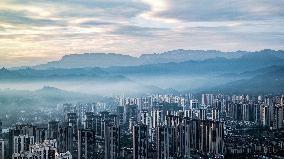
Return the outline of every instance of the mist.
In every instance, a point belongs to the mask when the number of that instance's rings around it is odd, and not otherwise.
[[[33,91],[41,89],[46,86],[53,87],[63,90],[68,91],[81,93],[93,95],[108,96],[119,95],[137,95],[155,93],[162,93],[168,89],[173,89],[177,91],[185,91],[190,90],[192,91],[212,87],[226,83],[236,80],[236,78],[231,78],[222,76],[204,75],[175,75],[177,76],[166,75],[148,76],[135,75],[131,76],[127,76],[128,80],[123,81],[119,80],[109,81],[105,81],[93,79],[60,80],[56,80],[24,81],[15,81],[11,82],[7,81],[3,82],[0,82],[0,88],[3,89],[22,90],[26,90]]]
[[[240,79],[244,79],[241,77],[237,77],[239,78],[233,77],[226,77],[222,75],[215,75],[206,74],[202,75],[171,75],[143,76],[136,75],[130,76],[126,76],[130,79],[134,81],[138,81],[140,84],[145,85],[151,85],[164,89],[174,89],[178,91],[188,91],[186,90],[196,91],[201,89],[214,87],[220,85]]]

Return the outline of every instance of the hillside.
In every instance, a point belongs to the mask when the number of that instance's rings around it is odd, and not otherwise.
[[[252,72],[257,72],[257,75],[256,75],[251,78],[247,79],[239,80],[225,84],[218,86],[215,87],[209,90],[205,90],[204,92],[226,93],[229,94],[276,94],[280,94],[284,93],[284,67],[283,65],[281,66],[275,66],[262,69],[263,71],[261,74],[260,70],[254,71]]]

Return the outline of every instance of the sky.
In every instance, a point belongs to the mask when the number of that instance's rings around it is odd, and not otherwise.
[[[60,59],[63,55],[74,53],[99,52],[109,52],[125,54],[136,56],[146,53],[159,53],[170,50],[179,49],[200,49],[207,50],[211,49],[225,51],[247,50],[249,51],[266,49],[266,48],[278,50],[284,49],[284,0],[36,0],[0,0],[0,65],[8,67],[34,65]]]

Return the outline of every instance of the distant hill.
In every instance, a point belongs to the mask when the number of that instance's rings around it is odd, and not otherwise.
[[[75,54],[67,55],[63,56],[61,60],[57,61],[50,62],[46,64],[43,64],[35,66],[32,68],[39,69],[62,68],[74,68],[95,67],[101,67],[118,66],[122,66],[135,65],[139,64],[139,62],[138,58],[127,55],[118,54],[110,53],[85,53],[83,54]]]
[[[251,77],[264,74],[265,73],[269,73],[279,70],[283,69],[284,64],[282,65],[273,65],[268,67],[262,68],[256,70],[243,72],[237,75],[240,76],[244,76]]]
[[[125,77],[120,75],[113,75],[107,72],[106,72],[99,68],[81,68],[63,69],[59,68],[55,69],[41,70],[37,70],[29,68],[22,69],[16,70],[10,70],[3,68],[0,71],[0,81],[20,81],[41,80],[68,80],[89,79],[93,79],[107,81],[122,81],[129,80]]]
[[[175,62],[178,63],[187,61],[192,60],[197,61],[215,58],[217,57],[221,57],[229,59],[238,58],[244,55],[270,55],[272,54],[280,58],[284,58],[284,51],[277,51],[268,49],[260,51],[252,52],[243,51],[229,52],[224,52],[213,50],[187,50],[180,49],[166,52],[158,54],[157,53],[153,54],[143,54],[139,57],[135,57],[127,55],[118,54],[112,53],[95,53],[73,54],[64,56],[62,59],[44,64],[38,65],[31,68],[38,69],[63,68],[72,68],[95,67],[101,67],[124,66],[133,66],[155,64]]]
[[[9,111],[15,111],[19,112],[21,110],[29,110],[38,109],[42,108],[47,107],[55,108],[57,104],[62,104],[68,102],[68,103],[73,102],[92,102],[103,98],[99,96],[78,93],[72,92],[67,91],[52,87],[47,86],[43,88],[38,90],[32,91],[23,90],[1,89],[0,90],[0,103],[1,109],[0,114]]]
[[[256,71],[259,69],[276,65],[280,65],[284,64],[284,59],[283,59],[275,54],[261,53],[252,53],[246,54],[238,58],[232,58],[230,59],[222,57],[218,57],[210,59],[202,60],[193,60],[182,62],[175,62],[155,64],[144,65],[134,66],[115,66],[107,68],[70,68],[66,69],[62,68],[54,68],[42,70],[39,70],[28,68],[16,70],[8,70],[3,67],[0,71],[0,80],[9,79],[7,80],[19,79],[23,80],[28,79],[44,79],[48,80],[50,79],[54,80],[63,79],[67,80],[74,79],[90,79],[113,80],[113,81],[120,80],[128,80],[127,77],[129,75],[156,75],[154,76],[163,75],[189,75],[196,74],[194,75],[205,74],[215,74],[215,75],[224,73],[241,75],[240,73],[243,73],[243,75],[254,74],[257,74],[249,71]],[[263,69],[258,71],[263,72]]]
[[[238,58],[234,58],[228,59],[223,57],[219,57],[198,61],[193,61],[193,60],[177,63],[173,62],[169,63],[156,64],[136,66],[129,66],[113,67],[102,69],[107,72],[125,75],[133,74],[138,75],[179,75],[184,74],[182,75],[201,74],[214,74],[216,75],[222,73],[241,73],[247,71],[251,71],[265,67],[268,67],[274,65],[279,65],[284,64],[284,59],[280,57],[275,54],[261,53],[249,53],[251,54],[246,54]]]
[[[209,90],[203,91],[206,92],[215,92],[231,94],[272,94],[280,94],[284,93],[284,67],[283,65],[281,66],[274,66],[261,69],[254,71],[250,72],[253,73],[251,74],[256,73],[256,75],[249,79],[238,80],[233,82],[228,83],[223,85],[217,86]],[[260,71],[262,70],[263,72]]]
[[[56,87],[60,88],[75,91],[99,95],[125,94],[134,95],[139,95],[147,93],[168,93],[177,92],[173,89],[163,89],[153,85],[149,84],[142,84],[138,81],[134,81],[129,79],[125,76],[117,74],[107,72],[99,68],[85,68],[61,69],[37,70],[29,68],[16,70],[10,70],[3,68],[0,71],[0,88],[2,83],[6,87],[5,85],[9,85],[13,88],[19,89],[18,85],[23,85],[28,84],[29,87],[34,87],[45,86],[46,84],[50,84],[55,87],[46,87],[36,91],[38,93],[53,96],[57,94],[59,96],[66,93]],[[25,87],[26,90],[30,88]]]

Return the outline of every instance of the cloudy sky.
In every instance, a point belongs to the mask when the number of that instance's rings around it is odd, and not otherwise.
[[[8,67],[24,65],[33,65],[53,60],[60,59],[63,55],[72,53],[95,52],[113,52],[138,56],[143,53],[164,52],[162,51],[177,49],[213,49],[226,51],[243,50],[260,50],[266,48],[277,49],[284,49],[284,0],[48,0],[36,0],[0,0],[0,65]]]

